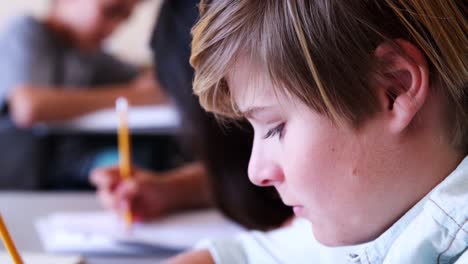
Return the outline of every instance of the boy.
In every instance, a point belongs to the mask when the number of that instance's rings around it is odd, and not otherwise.
[[[172,263],[461,263],[467,259],[468,239],[468,133],[468,96],[467,23],[462,4],[456,1],[396,0],[374,1],[293,0],[275,1],[238,1],[216,0],[200,6],[205,11],[194,29],[191,62],[195,70],[194,90],[205,109],[224,117],[248,119],[255,132],[249,168],[249,180],[260,186],[275,186],[285,204],[291,206],[298,217],[305,218],[311,225],[312,232],[292,232],[280,237],[276,233],[243,235],[234,240],[210,243],[207,250],[192,252],[174,259]]]

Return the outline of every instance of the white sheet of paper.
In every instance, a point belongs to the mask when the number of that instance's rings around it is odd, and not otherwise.
[[[37,253],[27,253],[21,256],[25,264],[84,264],[82,258],[77,256],[61,256],[49,255]],[[13,261],[10,256],[7,252],[0,252],[0,263],[5,264],[13,264]]]
[[[214,210],[203,210],[177,214],[149,223],[135,223],[130,232],[120,218],[109,212],[102,212],[58,213],[39,220],[36,225],[46,250],[53,252],[117,253],[122,254],[133,254],[144,253],[155,249],[184,250],[190,248],[199,241],[206,238],[220,239],[230,237],[244,230],[242,227],[228,220],[218,212]]]
[[[175,129],[180,126],[180,115],[174,105],[157,105],[155,106],[134,106],[130,108],[128,120],[130,129],[142,129],[155,128]],[[77,131],[87,131],[91,132],[108,131],[116,131],[118,122],[114,108],[101,110],[81,116],[69,121],[55,123],[51,123],[46,126],[52,129],[57,129]]]

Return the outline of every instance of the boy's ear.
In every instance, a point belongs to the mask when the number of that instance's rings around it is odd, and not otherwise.
[[[379,77],[378,88],[378,95],[380,103],[388,118],[389,129],[393,132],[398,133],[406,129],[410,124],[427,99],[429,86],[429,76],[428,69],[425,58],[418,48],[406,40],[398,39],[394,41],[399,47],[399,48],[389,43],[383,43],[375,50],[374,55],[378,60],[383,62],[383,76]]]

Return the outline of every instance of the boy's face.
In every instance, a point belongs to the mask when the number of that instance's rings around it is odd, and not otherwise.
[[[62,19],[66,20],[66,23],[71,27],[76,39],[80,42],[81,45],[92,49],[100,46],[103,40],[113,33],[121,23],[127,20],[131,14],[138,1],[139,0],[58,0],[57,9],[61,14]]]
[[[379,186],[385,186],[387,179],[381,177],[383,168],[388,168],[391,164],[385,164],[385,133],[377,120],[371,120],[358,130],[347,127],[337,126],[326,117],[310,109],[297,99],[276,96],[269,81],[251,78],[257,68],[241,61],[228,77],[228,83],[236,104],[253,126],[255,133],[253,147],[248,172],[250,180],[255,184],[261,186],[275,186],[285,204],[293,207],[295,214],[311,220],[316,238],[324,244],[333,245],[347,244],[348,233],[363,229],[361,225],[370,211],[386,206],[378,198],[385,190]]]

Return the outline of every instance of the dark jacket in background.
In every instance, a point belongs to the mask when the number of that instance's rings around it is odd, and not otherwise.
[[[204,161],[208,169],[216,203],[225,214],[247,227],[264,229],[281,224],[287,217],[291,216],[291,209],[283,205],[274,188],[261,188],[253,185],[248,179],[247,170],[252,143],[253,134],[250,126],[244,124],[221,128],[212,115],[205,112],[201,107],[197,97],[193,95],[192,87],[193,71],[189,63],[191,38],[190,30],[196,22],[199,14],[197,5],[199,1],[191,0],[171,0],[164,2],[154,31],[151,43],[156,67],[156,75],[162,85],[175,101],[183,116],[183,130],[182,141],[195,158]]]

